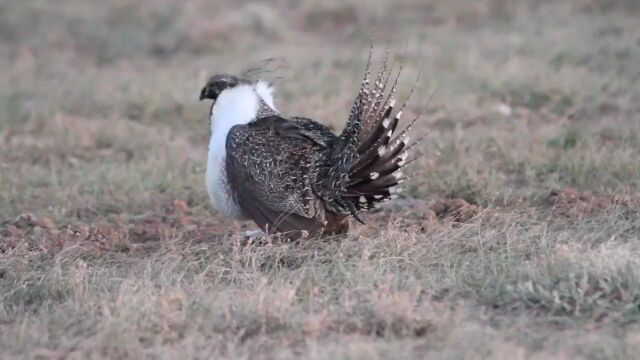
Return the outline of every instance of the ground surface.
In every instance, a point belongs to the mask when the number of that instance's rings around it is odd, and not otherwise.
[[[171,0],[63,1],[54,6],[47,0],[0,2],[0,358],[297,358],[614,359],[634,358],[640,351],[640,7],[635,0],[507,1],[329,1],[313,5],[291,0],[272,4],[241,1]],[[409,112],[415,114],[432,91],[437,89],[419,128],[430,131],[414,169],[422,172],[403,198],[371,216],[346,239],[309,242],[301,245],[245,245],[239,233],[254,227],[221,219],[210,209],[203,182],[208,131],[207,104],[196,101],[207,74],[239,71],[270,57],[284,59],[276,102],[283,113],[311,116],[340,129],[360,80],[372,32],[381,48],[389,38],[394,54],[404,55],[407,71],[399,93],[405,94],[421,68],[422,78]]]

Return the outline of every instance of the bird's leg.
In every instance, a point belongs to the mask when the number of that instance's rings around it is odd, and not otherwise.
[[[271,238],[267,234],[267,233],[259,229],[257,230],[250,230],[243,233],[245,242],[246,240],[246,245],[259,245],[257,246],[265,245],[271,242]]]

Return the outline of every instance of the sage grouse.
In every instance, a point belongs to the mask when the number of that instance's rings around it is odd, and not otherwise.
[[[276,110],[273,99],[273,88],[266,81],[249,79],[227,74],[220,74],[210,77],[201,91],[200,100],[211,99],[210,118],[211,133],[206,174],[206,183],[209,195],[216,210],[223,215],[238,219],[252,219],[265,233],[286,234],[287,239],[298,239],[309,236],[344,233],[348,230],[350,216],[363,223],[358,212],[372,209],[381,203],[396,196],[398,184],[407,179],[400,170],[408,163],[409,141],[408,132],[417,118],[396,135],[396,129],[406,102],[395,112],[395,90],[402,67],[396,73],[385,58],[374,80],[370,73],[371,56],[370,52],[362,84],[341,135],[335,135],[328,127],[305,117],[285,117]]]

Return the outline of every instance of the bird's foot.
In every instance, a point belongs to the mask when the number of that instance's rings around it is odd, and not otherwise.
[[[265,232],[259,229],[257,230],[249,230],[244,232],[243,237],[250,243],[259,243],[265,240],[266,236]]]

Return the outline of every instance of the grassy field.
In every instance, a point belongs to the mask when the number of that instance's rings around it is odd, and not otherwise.
[[[640,355],[640,3],[634,0],[509,1],[357,0],[316,3],[183,0],[44,1],[0,1],[0,358],[61,359],[71,358],[164,359],[219,358],[402,359],[632,359]],[[419,71],[423,74],[409,112],[418,113],[436,89],[418,128],[429,131],[414,170],[421,172],[401,198],[370,216],[345,239],[259,246],[244,244],[241,233],[255,226],[224,219],[211,210],[203,181],[208,137],[208,104],[196,101],[208,74],[238,72],[274,57],[279,65],[269,76],[279,76],[276,104],[284,114],[309,116],[340,130],[359,85],[372,34],[379,50],[389,41],[392,52],[407,64],[399,92],[405,96]]]

